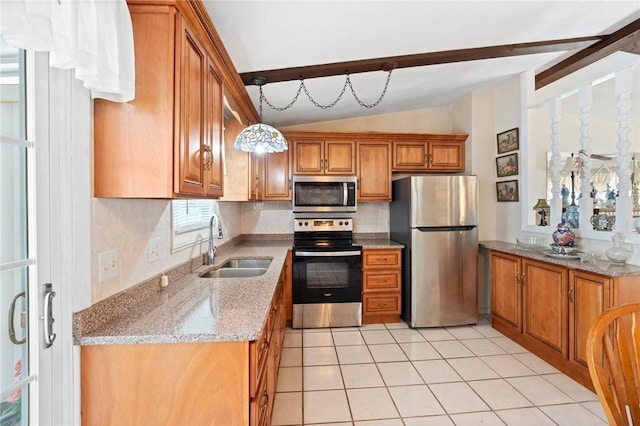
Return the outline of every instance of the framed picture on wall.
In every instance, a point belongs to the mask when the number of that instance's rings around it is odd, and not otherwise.
[[[496,158],[496,169],[498,178],[510,176],[518,175],[518,153],[513,153],[508,155]]]
[[[518,180],[511,180],[507,181],[496,182],[497,198],[497,202],[510,202],[519,201]]]
[[[497,153],[502,154],[508,152],[514,151],[519,149],[519,128],[515,128],[504,132],[497,134]]]

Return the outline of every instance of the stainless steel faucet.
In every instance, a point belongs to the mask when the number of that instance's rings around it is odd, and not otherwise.
[[[213,239],[213,224],[215,219],[217,226],[217,239],[222,239],[223,237],[221,222],[220,217],[214,212],[210,220],[209,229],[209,238],[208,261],[208,265],[213,265],[215,262],[216,247],[214,246]]]

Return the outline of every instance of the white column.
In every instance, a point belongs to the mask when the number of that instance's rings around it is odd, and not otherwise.
[[[562,212],[562,204],[560,180],[560,173],[562,166],[560,152],[560,136],[561,114],[561,98],[556,98],[550,101],[550,106],[549,110],[551,123],[551,151],[552,197],[550,204],[551,208],[549,225],[554,226],[561,222]]]
[[[631,173],[630,164],[631,160],[630,151],[630,120],[632,81],[632,69],[628,68],[615,73],[615,88],[618,126],[617,133],[618,139],[617,143],[618,155],[617,161],[619,182],[617,187],[619,194],[616,200],[616,219],[615,228],[617,231],[626,233],[632,230],[632,220],[633,200],[631,194]]]
[[[581,229],[589,229],[590,223],[590,219],[593,214],[593,200],[590,196],[592,175],[590,166],[591,144],[591,114],[593,101],[592,92],[592,85],[588,84],[580,88],[578,94],[578,103],[580,111],[580,150],[578,154],[582,159],[583,165],[580,175],[581,183],[579,191],[582,196],[579,202],[579,210]]]

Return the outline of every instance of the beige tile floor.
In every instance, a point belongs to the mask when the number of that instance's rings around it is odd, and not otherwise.
[[[484,317],[477,325],[439,328],[409,329],[405,323],[381,324],[350,328],[286,330],[272,421],[274,426],[319,424],[341,426],[493,425],[606,425],[607,421],[596,395],[492,328]]]

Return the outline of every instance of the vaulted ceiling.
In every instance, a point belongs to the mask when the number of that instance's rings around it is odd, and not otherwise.
[[[325,1],[290,0],[286,1],[205,0],[205,4],[218,31],[256,106],[259,98],[258,87],[251,83],[255,75],[268,78],[262,90],[269,102],[279,108],[289,104],[298,90],[301,76],[311,96],[320,104],[330,104],[342,90],[347,70],[358,97],[365,103],[373,103],[383,90],[387,76],[386,69],[393,69],[387,93],[376,108],[365,108],[358,104],[348,88],[341,101],[331,108],[321,110],[311,103],[303,91],[291,109],[280,112],[263,105],[263,121],[278,126],[316,122],[450,105],[474,90],[490,89],[527,69],[536,71],[536,85],[542,86],[611,52],[622,50],[634,56],[640,53],[640,1],[379,1],[375,0]]]

